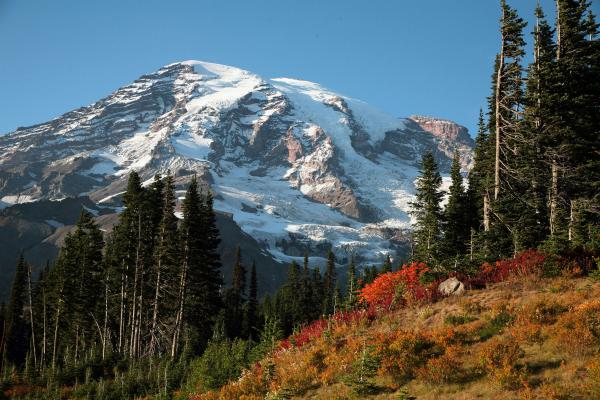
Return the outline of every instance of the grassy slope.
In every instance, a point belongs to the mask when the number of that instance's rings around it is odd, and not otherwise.
[[[344,399],[398,399],[407,398],[430,399],[446,398],[459,399],[535,399],[600,398],[600,284],[587,278],[566,278],[542,279],[527,277],[497,284],[487,289],[469,291],[460,297],[447,298],[431,305],[416,305],[396,311],[380,313],[373,321],[335,322],[319,337],[300,347],[277,351],[247,372],[239,381],[231,383],[217,393],[191,396],[195,399],[280,398]]]

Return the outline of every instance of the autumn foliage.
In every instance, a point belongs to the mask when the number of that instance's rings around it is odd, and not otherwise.
[[[517,254],[513,258],[498,260],[494,264],[484,263],[481,267],[476,279],[485,283],[495,283],[503,281],[513,277],[520,277],[540,272],[546,259],[545,255],[537,249],[530,249]]]
[[[424,275],[429,272],[429,268],[426,264],[414,262],[408,265],[403,265],[399,271],[386,273],[379,276],[370,284],[368,284],[360,291],[360,299],[367,303],[370,307],[389,308],[395,306],[402,305],[410,301],[424,301],[433,300],[436,294],[436,285],[423,283]]]

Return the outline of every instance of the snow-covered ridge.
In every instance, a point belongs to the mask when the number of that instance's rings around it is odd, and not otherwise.
[[[158,173],[172,172],[182,187],[194,172],[215,192],[217,209],[230,213],[243,230],[262,242],[273,255],[284,260],[299,256],[307,249],[314,253],[323,253],[331,245],[342,258],[352,252],[367,258],[379,258],[402,243],[402,232],[409,227],[408,204],[412,198],[419,159],[424,151],[433,151],[443,170],[447,170],[455,147],[451,141],[433,136],[412,120],[392,117],[359,100],[338,94],[316,83],[286,78],[265,79],[239,68],[198,61],[185,61],[168,65],[151,74],[142,77],[92,105],[75,110],[44,124],[18,130],[0,138],[0,204],[61,198],[85,194],[104,204],[114,202],[123,190],[129,172],[136,169],[146,181]],[[462,143],[456,145],[467,167],[471,156],[470,148]]]

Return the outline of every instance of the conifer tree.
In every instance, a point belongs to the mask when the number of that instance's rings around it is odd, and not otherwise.
[[[335,266],[335,257],[333,251],[330,249],[328,253],[327,263],[323,286],[324,290],[323,297],[323,312],[325,315],[329,315],[333,313],[335,304],[334,303],[337,285],[337,280]]]
[[[348,276],[346,289],[345,300],[345,304],[347,309],[353,309],[357,306],[358,302],[358,296],[359,288],[357,276],[355,257],[352,253],[348,269]]]
[[[444,235],[443,248],[443,254],[453,261],[460,255],[466,253],[466,245],[469,235],[469,223],[467,215],[467,205],[466,196],[463,185],[463,179],[460,169],[460,163],[458,151],[454,155],[450,173],[451,177],[451,184],[449,188],[449,198],[444,210],[443,235]]]
[[[164,184],[163,209],[156,246],[154,254],[153,289],[152,312],[150,334],[149,353],[153,355],[160,354],[166,349],[167,342],[170,338],[164,328],[169,325],[169,316],[177,304],[174,295],[177,282],[173,275],[180,263],[180,250],[176,216],[174,215],[175,205],[173,178],[170,174],[166,176]]]
[[[183,220],[180,227],[181,249],[181,262],[178,279],[177,309],[173,331],[173,337],[171,343],[171,357],[175,357],[184,326],[191,322],[189,315],[190,304],[194,305],[194,301],[201,293],[203,280],[202,273],[202,235],[201,202],[198,190],[198,184],[195,175],[187,189],[183,204]]]
[[[241,337],[242,335],[243,311],[246,300],[246,269],[243,265],[241,251],[239,245],[236,250],[234,265],[233,270],[231,287],[227,291],[225,296],[226,316],[226,326],[227,334],[230,338]]]
[[[22,253],[18,260],[12,286],[10,298],[6,312],[6,323],[3,353],[4,358],[3,365],[14,365],[18,367],[22,366],[25,360],[29,346],[29,333],[27,317],[25,310],[27,303],[26,295],[27,291],[27,272],[28,266]]]
[[[244,337],[248,338],[252,340],[258,338],[257,334],[258,322],[258,289],[257,278],[256,263],[253,261],[251,269],[250,280],[248,294],[248,299],[245,310],[244,319]]]
[[[380,273],[382,274],[389,272],[392,272],[392,262],[391,258],[389,254],[387,254],[385,259],[382,265]]]
[[[416,183],[416,199],[411,204],[412,209],[411,214],[415,220],[414,229],[414,244],[413,259],[431,264],[432,265],[437,265],[440,259],[440,245],[442,221],[442,212],[440,204],[443,197],[443,193],[440,189],[442,179],[432,153],[428,152],[423,155],[421,164],[420,175]]]

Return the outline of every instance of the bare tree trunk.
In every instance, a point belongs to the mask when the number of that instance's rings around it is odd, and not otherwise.
[[[182,327],[184,303],[186,290],[187,272],[189,256],[188,238],[186,238],[186,242],[184,250],[184,261],[182,267],[180,278],[178,300],[178,309],[176,317],[175,324],[172,341],[171,352],[171,357],[174,358],[177,352],[179,339],[180,337]]]
[[[553,158],[551,168],[551,182],[550,205],[550,219],[549,223],[550,227],[550,233],[552,237],[556,234],[557,215],[558,195],[558,167],[557,162]]]
[[[58,301],[58,302],[55,320],[54,332],[53,343],[52,365],[52,370],[54,371],[56,365],[57,347],[58,340],[59,322],[61,310],[61,300]]]
[[[108,331],[108,292],[109,294],[108,287],[108,278],[105,278],[105,305],[104,316],[102,346],[102,358],[104,361],[106,354],[107,335]]]
[[[568,229],[568,240],[571,241],[573,240],[573,233],[575,218],[575,200],[570,200],[570,213]]]
[[[130,348],[129,350],[131,357],[136,357],[135,350],[135,339],[137,323],[137,312],[138,292],[137,294],[138,286],[138,282],[140,278],[140,264],[141,242],[141,213],[138,212],[138,225],[137,229],[138,233],[136,251],[136,256],[134,278],[134,283],[132,297],[131,325],[130,340]]]
[[[470,230],[470,244],[469,249],[470,257],[470,261],[473,261],[474,251],[474,235],[475,231],[472,227]]]
[[[120,303],[120,308],[119,327],[118,350],[120,354],[122,350],[123,327],[124,313],[124,307],[125,291],[124,284],[125,286],[124,277],[124,272],[122,268],[121,274],[121,280]],[[123,259],[122,267],[124,266],[124,261]]]
[[[498,198],[500,190],[500,147],[502,131],[502,127],[500,111],[502,77],[504,66],[504,37],[503,37],[498,69],[496,81],[495,100],[495,156],[494,179],[494,200],[496,201]]]
[[[46,289],[44,284],[42,296],[43,319],[43,336],[42,351],[40,364],[42,367],[45,363],[47,348],[47,317],[46,312],[47,314],[46,297]]]
[[[157,349],[158,345],[158,334],[157,330],[158,322],[158,312],[160,292],[161,278],[161,260],[159,260],[157,267],[157,273],[155,291],[153,311],[151,329],[150,350],[150,354],[154,355]]]
[[[33,314],[32,294],[31,275],[31,267],[28,262],[27,267],[28,286],[29,308],[30,320],[31,328],[33,357],[34,359],[34,367],[37,371],[37,351],[36,349],[37,345],[35,335],[35,330]]]
[[[560,59],[561,53],[561,26],[560,11],[560,7],[559,0],[556,0],[556,9],[557,13],[556,24],[556,34],[557,40],[556,47],[557,55],[557,60]]]
[[[486,192],[483,197],[483,219],[484,231],[487,232],[490,230],[490,213],[489,196]]]

